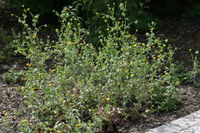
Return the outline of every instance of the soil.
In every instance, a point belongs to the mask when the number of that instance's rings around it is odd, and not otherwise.
[[[181,103],[177,107],[177,109],[171,111],[166,113],[166,112],[154,114],[150,114],[146,116],[142,116],[135,120],[131,122],[128,127],[119,128],[123,130],[120,132],[137,133],[141,133],[149,129],[163,124],[189,114],[195,111],[200,110],[200,95],[199,91],[200,87],[193,85],[185,85],[177,88],[177,90],[181,99]],[[173,47],[177,47],[178,48],[175,55],[175,58],[180,61],[184,61],[185,65],[191,66],[189,59],[191,59],[191,53],[189,53],[188,49],[192,49],[193,54],[196,50],[200,50],[200,25],[197,21],[183,22],[179,20],[164,20],[165,24],[164,28],[158,33],[159,36],[168,38]],[[17,133],[18,131],[19,121],[22,115],[26,115],[26,107],[24,103],[23,98],[20,93],[16,89],[17,86],[11,86],[4,83],[0,80],[0,93],[1,91],[0,98],[0,133]],[[6,71],[13,66],[13,62],[18,62],[14,64],[20,66],[25,63],[24,61],[15,57],[14,59],[4,62],[0,64],[0,70],[1,74]],[[8,122],[13,125],[9,131],[7,126],[1,124],[7,117],[13,121]],[[2,20],[3,16],[0,16],[0,21],[7,25],[13,25],[13,21],[11,18],[11,23],[8,24],[5,20]],[[12,111],[13,112],[20,111],[23,113],[18,115],[17,117],[13,115]],[[0,40],[0,48],[4,45],[2,40]],[[7,65],[6,69],[3,68]]]

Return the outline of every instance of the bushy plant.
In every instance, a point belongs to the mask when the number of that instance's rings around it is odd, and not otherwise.
[[[7,58],[5,57],[12,56],[16,55],[14,51],[16,47],[16,46],[13,42],[13,40],[15,36],[15,35],[11,33],[12,32],[6,30],[1,24],[0,27],[0,42],[1,40],[0,44],[1,42],[0,47],[0,62],[2,62]]]
[[[26,8],[19,21],[24,27],[24,31],[16,42],[20,45],[17,51],[25,56],[29,60],[28,69],[25,74],[27,82],[25,86],[21,90],[30,111],[30,117],[23,120],[20,125],[21,132],[100,132],[105,123],[114,123],[113,118],[118,117],[123,118],[127,118],[131,116],[138,115],[139,110],[163,111],[167,111],[174,108],[178,100],[174,86],[179,85],[179,81],[173,77],[176,68],[173,63],[173,50],[161,39],[155,36],[154,31],[155,23],[150,24],[150,31],[147,35],[147,42],[145,43],[138,41],[135,35],[129,34],[130,24],[126,16],[126,8],[124,4],[119,5],[122,14],[120,18],[116,18],[114,8],[108,6],[108,14],[98,13],[105,23],[106,27],[104,31],[99,31],[97,35],[102,46],[97,48],[94,45],[87,42],[88,31],[82,28],[79,18],[67,6],[62,10],[61,14],[56,13],[62,26],[56,30],[58,40],[51,40],[48,36],[45,40],[38,37],[38,32],[43,28],[36,26],[40,15],[33,15]],[[27,25],[27,13],[30,13],[32,17],[32,26]]]
[[[3,73],[3,75],[1,76],[4,82],[8,84],[23,84],[24,82],[24,75],[23,77],[24,72],[22,71],[16,70],[18,69],[14,67],[12,68],[7,72]]]

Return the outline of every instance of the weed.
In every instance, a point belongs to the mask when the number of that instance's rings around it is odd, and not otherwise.
[[[93,44],[87,43],[88,31],[81,27],[80,20],[73,9],[65,7],[60,14],[56,12],[61,24],[60,28],[55,30],[59,40],[50,40],[49,37],[45,40],[38,37],[38,32],[43,28],[36,26],[40,15],[33,15],[29,10],[25,9],[21,17],[19,17],[19,21],[24,27],[24,31],[15,42],[21,44],[16,51],[25,56],[29,60],[28,69],[25,73],[25,77],[27,81],[22,93],[31,112],[29,117],[20,124],[22,132],[92,132],[101,131],[105,123],[114,123],[111,118],[118,116],[124,118],[134,117],[144,105],[153,111],[167,111],[176,107],[178,100],[177,93],[174,88],[179,84],[179,79],[173,77],[175,73],[175,67],[173,57],[174,52],[171,48],[167,46],[167,42],[155,36],[154,32],[155,22],[150,25],[150,32],[146,34],[148,42],[144,43],[138,41],[136,36],[129,33],[130,25],[126,16],[126,6],[121,3],[119,7],[122,14],[120,18],[116,18],[114,8],[108,6],[109,14],[98,13],[105,23],[106,27],[103,31],[99,32],[97,36],[103,46],[96,49]],[[26,23],[28,13],[33,17],[31,27]]]

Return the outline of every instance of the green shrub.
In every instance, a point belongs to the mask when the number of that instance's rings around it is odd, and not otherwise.
[[[2,78],[5,83],[10,84],[23,84],[24,82],[24,75],[23,77],[24,73],[25,72],[17,70],[14,66],[13,68],[12,68],[7,72],[3,73]]]
[[[120,117],[124,118],[133,117],[138,114],[139,110],[166,111],[175,108],[178,101],[176,94],[175,87],[179,85],[179,81],[173,77],[176,68],[173,62],[173,50],[166,43],[166,42],[155,36],[154,31],[155,24],[150,25],[150,33],[147,33],[147,42],[143,43],[138,41],[135,35],[129,34],[130,25],[126,16],[126,7],[120,3],[120,9],[122,13],[121,17],[116,18],[114,8],[108,7],[108,14],[98,13],[105,23],[106,27],[104,31],[99,31],[97,35],[102,47],[95,48],[93,44],[87,43],[88,31],[82,28],[79,18],[67,7],[62,10],[61,14],[57,13],[61,27],[56,30],[58,40],[50,40],[48,37],[45,39],[38,38],[38,32],[43,28],[36,26],[40,15],[32,15],[32,21],[33,23],[31,27],[27,24],[26,17],[29,12],[25,9],[19,21],[24,27],[24,31],[16,42],[21,45],[17,51],[25,56],[30,61],[25,76],[27,81],[25,86],[21,90],[30,111],[30,117],[23,120],[20,125],[20,131],[26,132],[100,132],[105,123],[114,123],[112,117]]]
[[[2,62],[7,58],[5,57],[12,56],[16,55],[14,51],[15,51],[16,47],[16,46],[13,42],[13,40],[15,36],[15,35],[10,33],[9,31],[6,31],[6,28],[5,30],[1,24],[0,27],[0,39],[1,43],[0,41],[1,44],[0,49],[1,47],[0,52],[0,62]]]

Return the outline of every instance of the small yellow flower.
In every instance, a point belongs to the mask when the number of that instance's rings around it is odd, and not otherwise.
[[[110,101],[110,98],[106,98],[106,101]]]
[[[70,17],[70,21],[73,21],[72,17],[71,19]]]
[[[66,44],[68,45],[72,43],[71,41],[67,41]]]
[[[73,97],[76,95],[74,94],[70,95]]]
[[[54,30],[57,32],[60,30],[56,29]]]
[[[36,38],[37,36],[37,34],[33,34],[33,36],[31,37]]]
[[[27,11],[30,11],[30,8],[27,8]]]
[[[135,45],[134,43],[133,47],[137,47],[136,43]]]
[[[56,130],[57,133],[58,133],[62,132],[60,130]]]
[[[8,115],[7,111],[4,115],[7,116]]]
[[[66,103],[66,100],[63,100],[62,103]]]
[[[25,64],[30,67],[31,66],[33,65],[30,63]]]
[[[22,121],[24,122],[28,122],[28,120],[26,119],[24,120]]]
[[[97,32],[100,34],[103,32],[101,31]]]
[[[48,86],[52,86],[52,83],[49,83]]]
[[[189,49],[189,52],[193,51],[191,50],[193,49]]]
[[[131,77],[134,77],[135,75],[136,74],[131,74]]]
[[[4,116],[7,116],[7,113],[5,109],[4,111],[2,111]]]
[[[53,72],[55,71],[55,69],[51,69],[48,71]]]
[[[81,124],[79,123],[74,125],[77,127],[81,126]]]
[[[109,31],[109,28],[105,29],[108,31]]]

